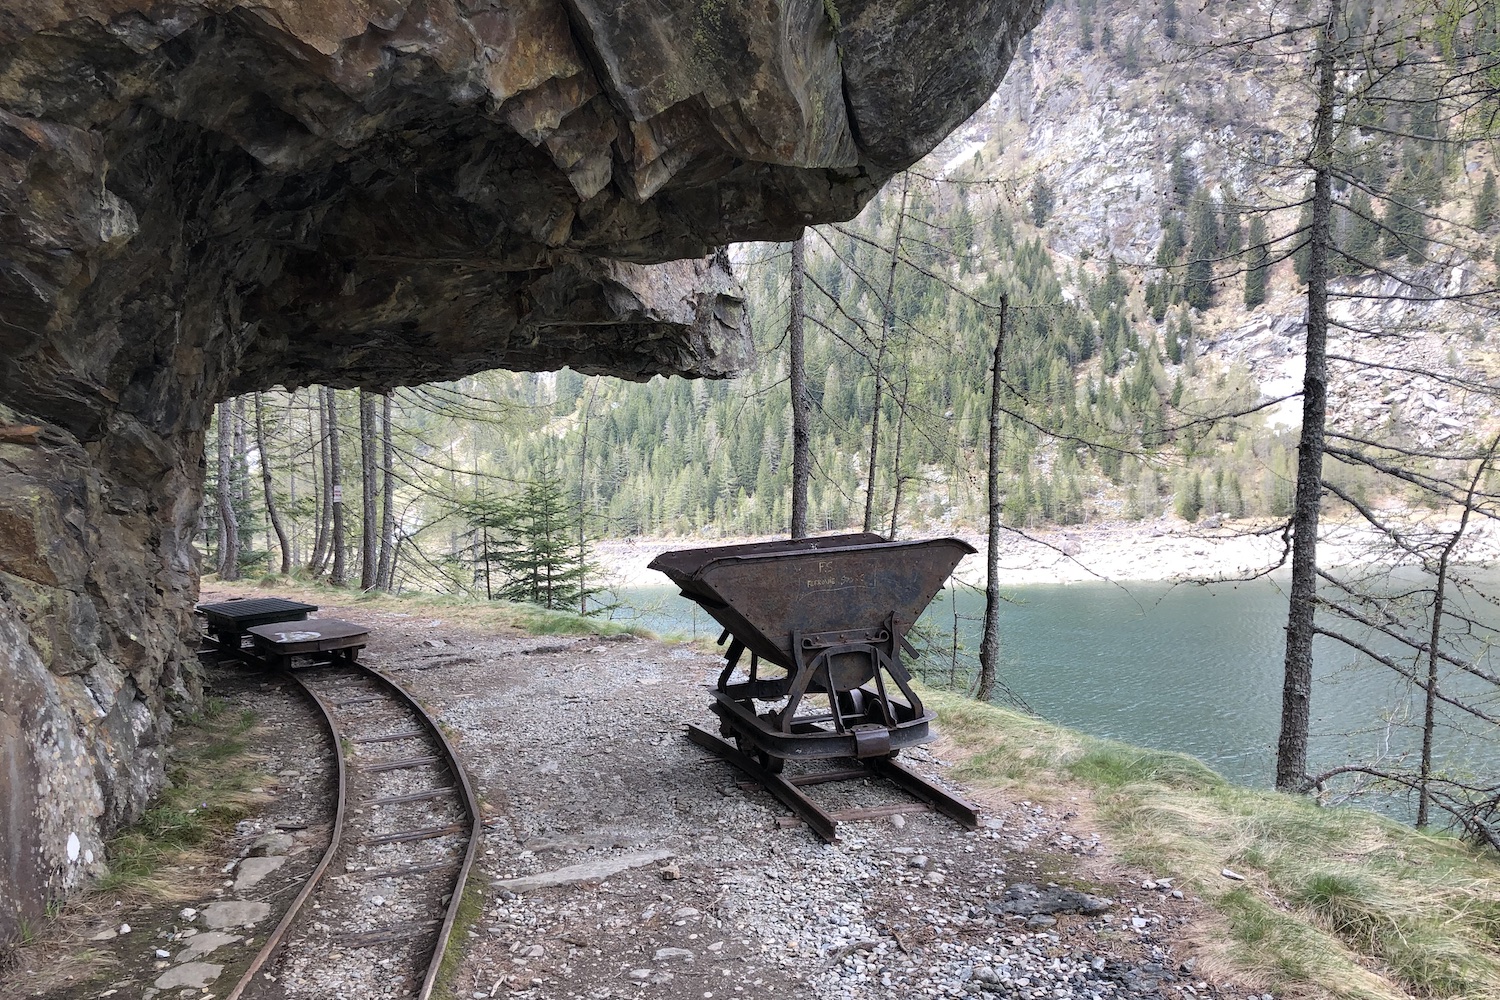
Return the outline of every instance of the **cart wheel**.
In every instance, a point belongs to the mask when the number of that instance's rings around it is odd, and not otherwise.
[[[738,750],[755,761],[765,770],[773,774],[781,773],[785,764],[784,758],[776,757],[757,747],[751,739],[742,733],[735,732],[734,741]]]

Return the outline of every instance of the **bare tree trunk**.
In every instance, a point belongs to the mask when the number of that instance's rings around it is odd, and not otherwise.
[[[456,465],[456,448],[450,440],[448,459],[448,489],[450,497],[458,497]],[[449,526],[449,555],[455,557],[460,556],[460,546],[458,530],[458,519],[451,516],[448,520]]]
[[[249,512],[249,473],[247,431],[248,425],[245,396],[236,396],[232,401],[233,425],[232,498],[237,505],[236,517],[240,511]],[[253,525],[237,523],[237,552],[241,556],[254,549]],[[240,575],[236,570],[236,579]]]
[[[262,406],[261,394],[257,391],[253,397],[255,425],[255,443],[259,455],[264,498],[268,520],[276,536],[281,555],[279,572],[284,576],[291,573],[291,550],[287,534],[282,523],[275,503],[270,459],[266,443]]]
[[[907,395],[909,387],[909,379],[903,378],[902,393],[898,407],[895,452],[892,465],[894,476],[893,493],[889,537],[894,540],[897,535],[899,511],[904,480],[900,466],[903,444],[904,427],[907,413]]]
[[[876,479],[880,422],[883,399],[884,361],[888,343],[894,326],[894,282],[899,258],[901,237],[905,220],[909,186],[909,175],[903,174],[902,195],[891,252],[886,285],[881,336],[875,364],[875,391],[867,474],[868,478],[863,526],[865,533],[873,530],[873,507]]]
[[[309,574],[320,577],[326,569],[331,532],[332,506],[332,480],[325,392],[321,386],[313,390],[317,406],[316,460],[321,472],[321,487],[317,499],[317,519],[313,553],[308,566]],[[308,422],[312,422],[311,409]]]
[[[399,561],[401,557],[404,536],[399,535],[394,539],[389,591],[393,593],[400,594],[400,585],[396,582],[399,574]]]
[[[1317,571],[1316,549],[1321,501],[1327,394],[1328,277],[1331,236],[1332,172],[1337,30],[1343,0],[1332,0],[1323,32],[1318,56],[1318,104],[1314,120],[1311,162],[1315,173],[1308,273],[1308,306],[1302,424],[1299,445],[1297,482],[1293,513],[1292,579],[1289,605],[1280,732],[1277,746],[1276,787],[1284,791],[1300,791],[1306,783]]]
[[[376,587],[378,564],[378,538],[379,514],[377,504],[378,492],[374,396],[361,388],[358,393],[360,435],[361,495],[361,534],[360,589],[368,591]]]
[[[288,501],[290,511],[296,511],[298,495],[297,486],[298,480],[296,455],[289,449],[287,465]],[[295,519],[291,521],[291,529],[289,535],[291,544],[290,557],[291,566],[299,565],[301,560],[301,527]],[[285,426],[290,429],[296,427],[295,394],[289,392],[287,396],[287,410],[285,418]],[[309,433],[308,440],[314,440]]]
[[[988,432],[987,529],[985,607],[980,648],[980,674],[975,696],[981,701],[989,701],[993,694],[1000,652],[999,621],[1000,600],[999,585],[999,547],[1002,507],[1000,484],[1002,450],[1000,441],[1002,408],[1003,363],[1009,295],[1000,298],[999,326],[994,355]]]
[[[805,308],[804,286],[805,266],[805,240],[800,235],[791,250],[791,290],[789,328],[789,368],[792,421],[792,440],[791,513],[790,536],[795,539],[805,537],[807,533],[807,509],[810,472],[810,439],[804,344]]]
[[[218,489],[217,506],[220,524],[220,544],[216,572],[222,580],[237,580],[239,576],[239,532],[233,497],[235,480],[233,454],[233,406],[231,400],[218,403]]]
[[[880,416],[883,400],[883,371],[885,348],[884,335],[877,351],[875,366],[875,390],[873,411],[871,423],[871,436],[867,462],[867,484],[863,525],[863,531],[868,532],[873,531],[873,508],[878,450]]]
[[[591,379],[589,393],[582,418],[581,437],[578,536],[579,582],[579,604],[580,614],[586,614],[588,593],[586,585],[587,559],[585,523],[586,488],[587,478],[587,459],[589,436],[589,423],[598,383],[597,377]]]
[[[1467,489],[1459,525],[1443,546],[1437,566],[1431,624],[1428,640],[1427,672],[1424,686],[1424,716],[1418,782],[1419,797],[1416,825],[1419,830],[1428,826],[1431,799],[1429,791],[1432,771],[1432,758],[1435,730],[1435,708],[1437,697],[1438,668],[1440,659],[1439,647],[1449,565],[1452,553],[1463,536],[1475,505],[1475,494],[1484,475],[1500,446],[1500,434],[1491,441],[1484,457],[1479,461]]]
[[[394,571],[395,525],[394,500],[394,449],[392,433],[392,396],[388,393],[383,396],[383,407],[381,421],[381,433],[382,518],[376,587],[385,592],[391,592]]]
[[[346,545],[337,407],[336,391],[332,388],[325,388],[326,424],[329,448],[330,503],[332,512],[332,569],[330,575],[330,583],[335,586],[347,585]]]

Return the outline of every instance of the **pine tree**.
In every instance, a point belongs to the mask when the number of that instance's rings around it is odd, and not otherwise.
[[[1266,244],[1268,239],[1264,220],[1257,215],[1250,221],[1248,237],[1248,259],[1244,285],[1244,304],[1247,309],[1254,309],[1266,301],[1270,259]]]
[[[1309,186],[1299,214],[1297,229],[1299,244],[1293,255],[1294,269],[1299,281],[1306,285],[1308,280],[1311,257],[1313,214],[1313,191]]]
[[[1417,170],[1408,168],[1397,178],[1389,198],[1385,219],[1384,255],[1388,258],[1404,257],[1414,263],[1423,259],[1427,248],[1426,219],[1421,207],[1424,180]]]
[[[1350,198],[1348,209],[1348,226],[1341,253],[1343,266],[1339,269],[1346,273],[1357,273],[1371,268],[1376,260],[1380,235],[1380,222],[1376,215],[1371,198],[1362,189],[1355,189]]]
[[[1219,251],[1219,236],[1217,218],[1212,201],[1203,190],[1194,197],[1192,208],[1192,239],[1188,252],[1185,293],[1188,304],[1197,309],[1207,309],[1214,303],[1214,263]]]
[[[476,590],[482,590],[486,599],[496,599],[503,583],[505,552],[502,544],[510,525],[510,513],[505,500],[480,487],[458,505],[458,515],[469,527],[464,534],[462,549],[454,555],[459,563],[465,566]]]
[[[1496,176],[1492,171],[1486,170],[1481,190],[1474,204],[1472,224],[1475,229],[1483,231],[1488,229],[1494,221],[1497,210],[1500,206],[1497,202],[1500,196],[1497,192]]]
[[[1179,215],[1173,211],[1164,214],[1162,225],[1162,237],[1156,255],[1155,262],[1158,267],[1168,268],[1179,260],[1186,244],[1183,232],[1182,221]]]
[[[1225,194],[1225,201],[1226,206],[1223,210],[1223,223],[1221,227],[1221,250],[1227,256],[1238,256],[1244,248],[1245,238],[1244,228],[1238,208],[1228,207],[1229,196]]]
[[[1043,226],[1050,217],[1054,206],[1055,196],[1051,187],[1043,177],[1038,176],[1033,186],[1031,201],[1031,217],[1033,224],[1039,227]]]
[[[579,606],[584,568],[576,543],[579,511],[552,462],[542,462],[535,475],[518,494],[508,499],[503,506],[503,527],[507,536],[501,550],[501,560],[507,579],[498,594],[504,599],[536,604],[549,609],[570,609]]]
[[[1203,508],[1201,474],[1195,473],[1191,475],[1184,474],[1181,478],[1176,493],[1176,513],[1182,519],[1189,522],[1196,522]]]
[[[1179,143],[1173,150],[1170,156],[1169,173],[1170,188],[1173,202],[1179,207],[1187,205],[1190,197],[1198,186],[1194,169],[1186,158],[1184,146]]]

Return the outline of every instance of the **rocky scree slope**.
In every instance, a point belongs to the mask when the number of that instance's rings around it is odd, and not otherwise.
[[[1186,194],[1174,189],[1174,153],[1192,182],[1219,205],[1245,205],[1240,224],[1250,221],[1249,206],[1288,206],[1263,215],[1273,242],[1300,226],[1298,206],[1310,176],[1302,167],[1310,140],[1311,50],[1304,36],[1292,35],[1250,49],[1230,44],[1239,10],[1228,4],[1144,6],[1084,0],[1053,5],[1023,45],[1013,68],[990,101],[927,160],[955,179],[1007,178],[995,202],[1017,216],[1030,216],[1033,187],[1039,180],[1053,191],[1053,208],[1038,229],[1063,276],[1087,270],[1101,277],[1109,259],[1117,260],[1133,289],[1131,311],[1160,344],[1166,343],[1165,323],[1153,323],[1140,297],[1146,282],[1163,277],[1155,261],[1167,213],[1188,216]],[[1427,206],[1434,242],[1426,263],[1381,259],[1383,272],[1353,273],[1333,280],[1331,355],[1357,358],[1367,366],[1333,363],[1329,395],[1334,421],[1344,432],[1406,430],[1408,445],[1435,449],[1476,443],[1495,416],[1493,401],[1471,387],[1487,383],[1496,365],[1483,293],[1495,286],[1494,238],[1466,226],[1494,155],[1484,143],[1464,147],[1444,177],[1441,199]],[[1307,296],[1281,242],[1264,305],[1252,310],[1243,305],[1243,260],[1219,262],[1213,307],[1192,312],[1197,360],[1220,372],[1242,364],[1266,401],[1300,391]],[[1300,398],[1284,402],[1266,414],[1269,430],[1295,428],[1301,420]],[[1372,132],[1361,140],[1385,144],[1388,158],[1398,156],[1399,139]],[[1167,38],[1163,10],[1177,10]],[[1179,307],[1167,315],[1166,323],[1180,323]],[[1167,364],[1168,382],[1183,369]],[[1334,192],[1346,204],[1353,188]]]

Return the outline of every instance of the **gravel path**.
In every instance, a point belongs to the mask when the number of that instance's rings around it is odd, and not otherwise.
[[[327,705],[338,728],[347,769],[347,808],[340,848],[333,867],[301,910],[272,973],[248,994],[258,1000],[397,1000],[414,995],[427,973],[435,943],[467,844],[471,816],[446,763],[410,763],[443,755],[441,744],[433,739],[409,704],[369,677],[337,666],[304,670],[303,683]],[[416,795],[432,796],[408,801],[387,801]],[[431,837],[436,830],[459,831]]]
[[[1004,997],[1232,996],[1195,977],[1179,944],[1199,908],[1166,880],[1122,876],[1101,884],[1082,873],[1098,868],[1104,845],[1070,813],[1027,802],[987,802],[982,829],[968,833],[940,815],[921,814],[843,825],[841,843],[825,846],[803,828],[780,829],[786,810],[728,766],[684,740],[683,722],[711,723],[706,690],[721,665],[716,654],[627,637],[565,639],[477,634],[443,621],[372,612],[363,615],[379,639],[368,652],[450,725],[488,807],[487,841],[474,877],[491,887],[482,917],[470,932],[457,995],[555,998],[666,997]],[[812,788],[828,809],[900,800],[901,793],[868,781]],[[948,764],[922,749],[902,758],[942,782]],[[561,884],[538,887],[529,878],[556,872]]]
[[[1022,998],[1211,997],[1264,1000],[1242,990],[1221,990],[1196,975],[1187,942],[1201,931],[1204,908],[1157,873],[1122,871],[1063,792],[1045,804],[963,792],[984,807],[981,828],[970,832],[931,812],[841,824],[842,842],[828,846],[788,819],[785,809],[729,766],[683,738],[684,722],[713,726],[706,687],[719,672],[719,656],[695,648],[630,638],[543,638],[463,627],[438,616],[391,613],[357,605],[319,613],[367,624],[374,634],[364,658],[402,683],[442,721],[485,801],[485,841],[470,882],[484,891],[482,913],[463,938],[455,996],[553,1000],[769,998]],[[372,950],[360,982],[291,953],[279,971],[306,995],[396,995],[400,973]],[[806,789],[829,810],[904,800],[882,782],[847,782]],[[951,771],[940,744],[903,754],[903,760],[940,783]],[[305,782],[301,771],[271,759],[283,782]],[[355,878],[372,860],[346,857],[343,870]],[[269,816],[244,825],[247,838],[273,824]]]

